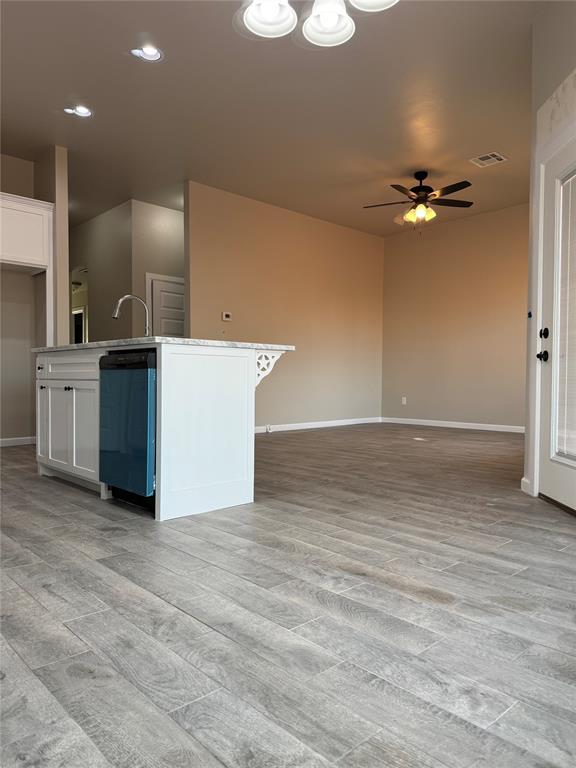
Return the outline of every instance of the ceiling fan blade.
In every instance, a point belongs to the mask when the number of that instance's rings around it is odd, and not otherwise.
[[[441,205],[439,206],[455,207],[459,207],[466,208],[472,206],[474,203],[470,201],[459,200],[457,199],[452,200],[448,199],[436,199],[432,200],[429,200],[430,204],[434,206]]]
[[[363,206],[364,210],[365,209],[388,206],[395,205],[407,205],[407,201],[397,201],[393,202],[384,203],[376,204],[371,204]]]
[[[471,186],[471,183],[468,181],[460,181],[462,182],[455,183],[431,192],[428,198],[430,200],[434,200],[438,198],[446,196]]]
[[[417,195],[409,189],[401,185],[396,184],[392,184],[391,187],[396,190],[410,198],[410,199],[415,200]]]

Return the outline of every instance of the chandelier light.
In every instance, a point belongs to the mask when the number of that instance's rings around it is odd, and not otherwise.
[[[378,12],[386,10],[390,8],[399,2],[399,0],[349,0],[350,4],[357,9],[366,12]]]
[[[332,47],[340,45],[351,39],[355,31],[355,23],[348,13],[345,0],[315,0],[310,13],[302,25],[302,34],[307,41],[321,47]],[[250,0],[242,15],[243,23],[249,31],[258,36],[269,38],[283,37],[291,33],[296,27],[298,20],[296,12],[291,6],[289,0]],[[348,0],[356,10],[367,12],[376,12],[385,10],[395,5],[400,0]]]
[[[343,44],[351,38],[356,30],[354,22],[347,12],[344,0],[315,0],[310,16],[305,21],[302,28],[303,35],[309,42],[322,47],[331,47]]]
[[[296,12],[290,5],[288,0],[251,0],[243,15],[243,21],[248,30],[259,36],[270,38],[282,37],[290,33],[295,29],[298,20]]]

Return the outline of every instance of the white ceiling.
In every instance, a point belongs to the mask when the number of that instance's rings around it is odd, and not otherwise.
[[[467,178],[474,186],[456,196],[476,201],[469,210],[438,209],[438,222],[521,203],[528,199],[530,130],[530,74],[531,22],[541,3],[520,0],[511,2],[404,0],[386,13],[356,16],[357,33],[350,43],[330,50],[307,47],[293,37],[269,41],[242,36],[233,25],[239,2],[139,2],[2,2],[2,151],[27,159],[48,142],[70,147],[71,215],[79,222],[132,197],[175,207],[181,204],[181,182],[187,178],[382,236],[399,230],[392,222],[400,207],[362,211],[362,204],[400,198],[388,185],[394,182],[409,185],[410,175],[417,168],[430,169],[433,187]],[[128,55],[129,49],[148,40],[165,50],[165,61],[148,65]],[[468,158],[494,150],[511,158],[508,163],[484,169],[474,168]],[[86,121],[63,114],[63,106],[81,102],[94,109],[94,118]]]

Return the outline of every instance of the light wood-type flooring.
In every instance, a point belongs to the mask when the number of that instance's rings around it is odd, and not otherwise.
[[[2,766],[45,768],[321,768],[574,768],[576,764],[576,517],[520,492],[523,441],[520,435],[384,425],[351,427],[258,436],[256,503],[159,524],[142,513],[56,480],[36,476],[33,447],[3,449],[1,599]]]

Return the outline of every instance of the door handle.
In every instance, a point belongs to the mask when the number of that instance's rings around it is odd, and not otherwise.
[[[542,339],[547,339],[549,336],[549,328],[545,327],[539,330],[539,337]]]
[[[549,359],[549,355],[548,351],[544,350],[544,351],[537,353],[536,356],[541,362],[547,362]]]

